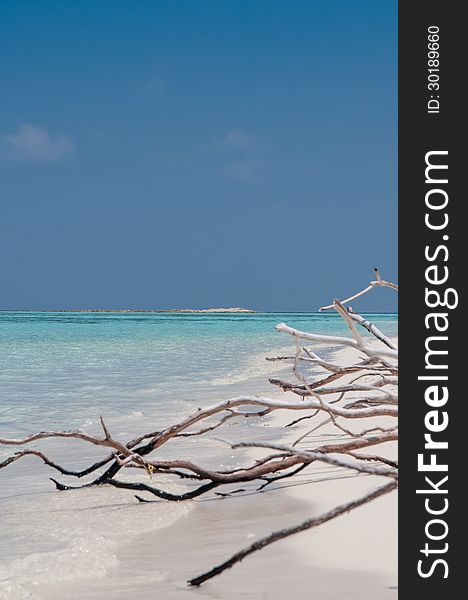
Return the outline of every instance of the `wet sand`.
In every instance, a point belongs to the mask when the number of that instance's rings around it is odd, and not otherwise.
[[[175,600],[201,597],[228,600],[251,598],[268,600],[314,598],[321,600],[396,600],[396,495],[392,494],[314,530],[304,532],[267,548],[246,558],[242,563],[198,588],[188,588],[186,579],[208,569],[257,538],[283,526],[293,524],[322,511],[328,505],[357,495],[377,484],[367,477],[300,486],[256,495],[194,502],[194,509],[170,526],[141,536],[117,550],[118,565],[104,577],[57,585],[37,589],[37,598],[50,598],[120,600],[131,598],[138,600],[156,595],[165,600]],[[147,507],[141,504],[140,508],[143,512]]]

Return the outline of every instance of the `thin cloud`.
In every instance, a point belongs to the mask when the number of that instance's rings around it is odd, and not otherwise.
[[[160,98],[165,98],[168,94],[168,90],[166,84],[160,79],[156,77],[151,80],[149,84],[149,88],[151,92],[155,97]]]
[[[243,159],[229,162],[222,167],[222,175],[226,178],[231,180],[245,182],[258,180],[258,179],[265,167],[264,161],[258,160]]]
[[[216,144],[222,149],[242,151],[255,149],[258,145],[257,139],[250,133],[244,130],[231,130]]]
[[[20,123],[17,132],[3,136],[4,145],[6,145],[8,158],[41,162],[55,162],[63,159],[73,154],[75,150],[75,145],[67,136],[60,134],[52,135],[46,128],[26,123]]]

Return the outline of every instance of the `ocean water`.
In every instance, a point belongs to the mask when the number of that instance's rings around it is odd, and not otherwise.
[[[0,312],[0,430],[3,435],[19,435],[38,429],[82,427],[94,422],[101,413],[111,420],[131,419],[148,412],[156,420],[181,407],[191,409],[201,401],[221,400],[244,388],[244,382],[264,377],[248,387],[263,385],[267,390],[266,375],[274,366],[265,361],[265,357],[293,347],[289,336],[276,332],[273,326],[282,321],[294,327],[319,333],[346,334],[346,327],[338,315],[319,313],[306,314],[300,313],[230,314],[146,313]],[[396,334],[397,320],[395,315],[368,315],[382,330]]]
[[[114,436],[126,441],[136,434],[161,428],[200,407],[244,393],[270,395],[279,393],[267,381],[269,375],[287,368],[283,363],[265,361],[265,357],[292,353],[294,345],[290,337],[275,331],[274,327],[279,321],[304,330],[328,334],[346,335],[346,326],[337,315],[325,313],[258,313],[252,314],[0,312],[0,437],[21,437],[33,432],[54,429],[78,429],[94,434],[99,433],[99,415],[103,415]],[[190,511],[190,504],[154,503],[143,513],[127,491],[106,488],[81,490],[77,492],[56,492],[48,477],[67,479],[53,472],[36,457],[29,457],[0,470],[0,515],[2,526],[0,541],[0,598],[42,598],[38,590],[52,579],[70,580],[102,576],[116,566],[115,548],[131,536],[167,525]],[[106,454],[105,449],[95,448],[78,441],[42,440],[32,446],[42,449],[53,459],[71,468],[83,467]],[[209,457],[216,450],[215,442],[200,444],[188,439],[179,445],[177,452],[192,458]],[[367,317],[389,335],[397,335],[397,316],[387,314],[374,314]],[[247,426],[264,436],[268,424],[266,418],[229,429],[230,437],[241,436]],[[17,448],[0,446],[0,463]],[[239,461],[239,456],[226,451],[225,464]],[[179,490],[180,483],[164,481],[166,489]],[[172,446],[162,454],[173,452]]]

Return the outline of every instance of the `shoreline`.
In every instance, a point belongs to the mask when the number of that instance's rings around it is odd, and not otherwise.
[[[132,600],[143,600],[156,591],[166,600],[185,600],[194,595],[225,600],[262,597],[266,600],[282,600],[287,597],[301,600],[312,586],[317,600],[335,600],[339,598],[367,600],[395,600],[397,595],[396,534],[396,493],[320,527],[292,537],[265,549],[200,588],[189,588],[186,583],[187,579],[217,564],[253,541],[277,529],[294,524],[377,487],[381,479],[373,476],[346,476],[345,480],[338,475],[331,480],[322,466],[313,466],[299,483],[279,482],[259,494],[254,492],[255,485],[247,485],[244,493],[227,498],[211,497],[191,501],[185,513],[180,515],[172,524],[134,536],[115,549],[116,564],[101,577],[46,585],[43,597],[65,597],[76,600],[97,598],[123,600],[131,595]],[[285,442],[292,436],[296,437],[310,426],[306,424],[298,429],[285,430],[284,426],[291,416],[278,410],[263,424],[272,434],[268,439]],[[341,347],[327,353],[341,362],[348,360],[349,352]],[[258,457],[261,450],[249,449],[244,453],[250,460]],[[275,390],[273,396],[294,397],[292,393]],[[147,505],[141,505],[134,510],[144,511]],[[155,502],[151,508],[161,506],[161,502]],[[359,539],[359,552],[355,551]]]

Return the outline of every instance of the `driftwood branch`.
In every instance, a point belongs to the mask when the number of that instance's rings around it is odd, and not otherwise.
[[[392,482],[375,490],[375,491],[355,500],[339,506],[319,516],[308,519],[297,525],[277,531],[257,541],[238,552],[230,558],[219,565],[204,573],[189,580],[188,583],[192,586],[198,586],[217,575],[230,568],[241,561],[247,556],[275,542],[325,523],[368,503],[392,491],[396,488],[396,483]]]
[[[374,270],[376,277],[375,281],[371,281],[367,287],[359,292],[354,294],[347,298],[341,301],[341,304],[347,304],[355,300],[371,291],[377,287],[384,287],[392,289],[398,292],[398,285],[381,279],[380,271],[376,268]],[[324,311],[336,308],[333,303],[329,305],[324,306],[319,309],[320,311]]]

